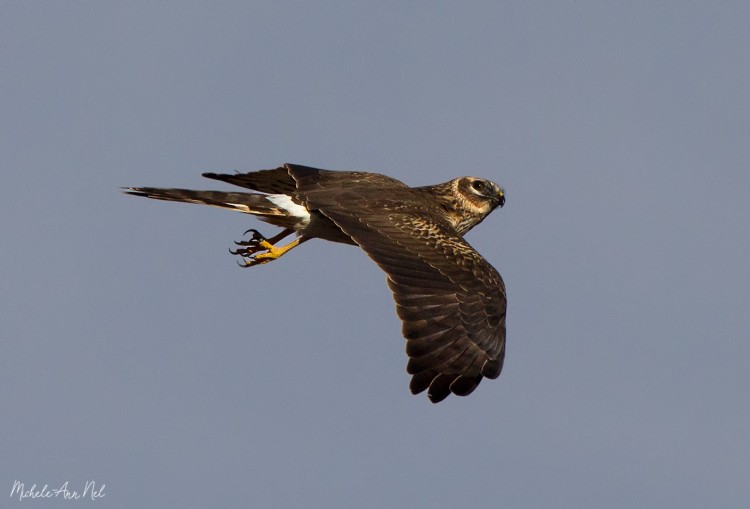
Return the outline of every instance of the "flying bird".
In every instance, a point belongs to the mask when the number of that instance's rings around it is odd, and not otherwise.
[[[271,262],[309,239],[316,238],[359,246],[386,272],[388,285],[393,294],[397,313],[402,322],[408,358],[407,371],[411,376],[410,389],[414,395],[427,390],[429,399],[436,404],[452,393],[461,396],[469,395],[484,378],[497,379],[503,366],[505,345],[506,290],[500,275],[462,236],[505,202],[504,189],[492,181],[474,177],[462,177],[440,184],[421,187],[410,187],[395,179],[377,173],[323,170],[287,163],[275,169],[233,174],[202,173],[204,177],[249,189],[254,192],[233,192],[144,187],[125,188],[125,193],[156,199],[209,205],[250,214],[284,230],[268,239],[252,228],[248,240],[236,241],[237,249],[229,251],[238,256],[241,267],[250,267]],[[285,244],[280,243],[294,232],[297,238]]]

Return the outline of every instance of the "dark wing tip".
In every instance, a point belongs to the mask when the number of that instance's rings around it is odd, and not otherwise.
[[[420,373],[413,376],[410,385],[410,389],[413,394],[418,394],[426,390],[428,391],[428,397],[432,403],[438,403],[444,400],[452,393],[458,396],[466,396],[472,393],[474,389],[478,386],[483,376],[470,377],[452,374],[440,374],[434,371]]]
[[[412,394],[419,394],[427,389],[430,385],[430,384],[437,374],[438,373],[432,372],[423,372],[418,374],[414,374],[411,379],[409,387]]]
[[[213,172],[205,172],[201,173],[202,177],[214,180],[225,181],[229,178],[242,174],[238,171],[235,171],[234,174],[219,173]]]
[[[450,386],[452,382],[452,377],[445,374],[441,374],[434,378],[428,389],[428,397],[433,403],[437,403],[445,399],[451,392]]]
[[[481,375],[486,377],[490,379],[494,379],[498,378],[502,370],[504,361],[504,348],[498,358],[491,358],[484,362],[480,370]]]
[[[453,374],[441,374],[436,371],[428,371],[413,375],[410,385],[410,391],[416,395],[428,389],[428,397],[432,403],[436,403],[441,402],[452,393],[458,396],[467,396],[472,393],[481,382],[483,375],[470,376]]]
[[[482,380],[483,376],[479,375],[474,377],[466,376],[458,376],[450,385],[450,391],[458,396],[467,396],[473,392]]]

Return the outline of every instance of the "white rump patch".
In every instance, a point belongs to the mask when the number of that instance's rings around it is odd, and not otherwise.
[[[269,201],[280,208],[284,210],[294,217],[301,219],[302,225],[307,225],[310,220],[310,215],[306,208],[294,202],[288,195],[282,194],[274,194],[265,196]]]

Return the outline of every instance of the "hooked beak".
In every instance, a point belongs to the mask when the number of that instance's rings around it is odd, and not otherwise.
[[[503,189],[498,192],[498,203],[499,207],[503,207],[505,203],[505,198]]]

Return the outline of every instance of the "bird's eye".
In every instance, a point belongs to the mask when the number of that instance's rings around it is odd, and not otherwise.
[[[486,191],[487,187],[485,183],[484,182],[480,180],[475,180],[477,181],[473,181],[471,185],[474,190],[481,193],[482,192]]]

